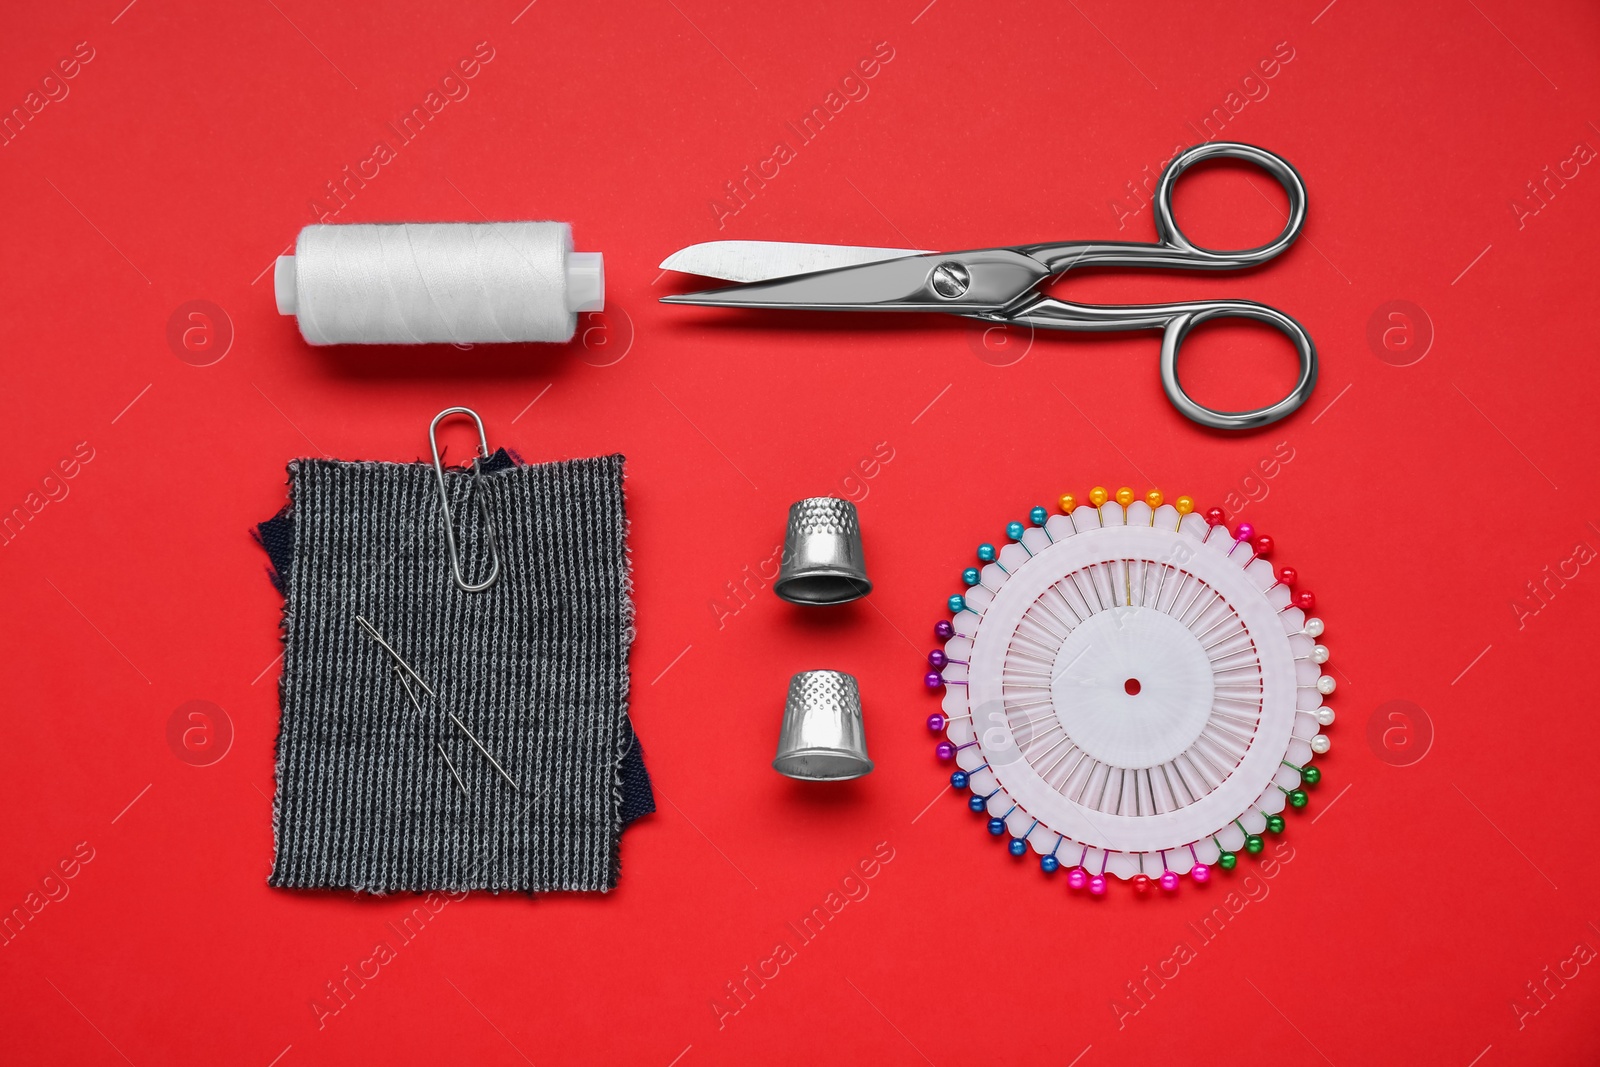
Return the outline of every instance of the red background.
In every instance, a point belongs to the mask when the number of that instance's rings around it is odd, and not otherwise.
[[[1596,1063],[1600,966],[1562,962],[1600,949],[1592,668],[1599,577],[1578,562],[1598,548],[1594,255],[1600,184],[1592,164],[1534,205],[1525,185],[1600,140],[1600,16],[1590,4],[1296,2],[1285,5],[832,3],[785,9],[710,1],[331,4],[112,1],[13,7],[0,38],[0,106],[16,107],[81,40],[94,56],[1,152],[6,441],[0,513],[57,495],[0,548],[5,717],[0,727],[0,904],[9,914],[85,841],[94,857],[0,949],[0,1059],[25,1063],[712,1062],[1222,1062]],[[279,604],[248,528],[284,503],[284,462],[299,455],[416,460],[432,413],[459,403],[483,413],[491,441],[534,459],[626,452],[638,598],[633,707],[661,810],[625,834],[622,887],[610,896],[473,896],[446,909],[321,1027],[313,1002],[418,902],[269,890]],[[1325,780],[1285,835],[1293,860],[1144,901],[1122,889],[1094,902],[1008,857],[945,784],[922,721],[935,704],[919,683],[933,623],[974,548],[1034,505],[1097,483],[1238,503],[1317,593],[1339,689]],[[1286,309],[1318,340],[1323,378],[1303,411],[1258,434],[1211,435],[1178,417],[1159,392],[1155,336],[986,338],[959,320],[727,314],[661,306],[660,259],[687,243],[726,237],[957,248],[1087,237],[1151,238],[1148,208],[1120,220],[1111,202],[1167,157],[1283,41],[1294,55],[1222,131],[1290,158],[1310,187],[1310,221],[1294,249],[1251,276],[1081,278],[1064,291],[1110,302],[1244,295]],[[609,310],[568,347],[311,350],[273,306],[269,264],[312,216],[311,202],[483,40],[494,60],[336,216],[340,221],[558,218],[607,260]],[[789,501],[830,491],[859,499],[876,593],[844,610],[801,611],[758,589],[735,614],[726,587],[773,554]],[[876,772],[851,786],[802,788],[769,770],[786,677],[822,665],[860,676]],[[1288,386],[1292,359],[1271,331],[1208,329],[1194,336],[1185,378],[1213,402],[1262,403]],[[1178,211],[1203,243],[1261,239],[1277,228],[1279,195],[1261,175],[1215,167],[1184,186]],[[882,41],[894,52],[856,100],[719,229],[711,203]],[[721,1024],[712,1003],[883,841],[894,856],[813,943]],[[192,766],[167,739],[173,712],[191,699],[219,705],[234,735],[221,761]],[[1154,973],[1230,889],[1251,903],[1161,986]],[[1395,299],[1416,304],[1398,354],[1369,339],[1369,321]],[[169,320],[192,299],[220,307],[200,333],[169,342]],[[82,441],[93,453],[69,481],[44,481]],[[1569,576],[1516,609],[1546,565]]]

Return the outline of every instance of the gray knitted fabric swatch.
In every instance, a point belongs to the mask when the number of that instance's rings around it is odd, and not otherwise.
[[[258,529],[285,597],[272,886],[368,890],[607,890],[618,884],[620,835],[627,820],[654,807],[627,711],[633,614],[620,455],[539,465],[518,465],[502,452],[485,461],[475,490],[487,505],[502,565],[499,579],[487,592],[466,593],[451,578],[435,475],[430,465],[299,459],[288,464],[290,505]],[[470,471],[445,471],[463,569],[471,582],[488,572],[490,558]],[[407,693],[393,658],[357,620],[363,617],[419,675]],[[467,735],[468,730],[517,784],[508,783]]]

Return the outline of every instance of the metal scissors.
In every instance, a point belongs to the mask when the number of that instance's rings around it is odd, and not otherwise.
[[[1057,300],[1037,293],[1038,286],[1077,267],[1107,267],[1186,270],[1239,270],[1263,265],[1288,248],[1300,234],[1306,218],[1306,191],[1301,177],[1287,161],[1265,149],[1241,143],[1213,142],[1192,147],[1174,157],[1161,175],[1153,200],[1157,242],[1064,242],[952,252],[752,241],[717,241],[688,246],[665,259],[661,268],[748,284],[661,298],[666,303],[737,308],[940,312],[994,322],[1073,331],[1163,330],[1160,370],[1163,389],[1178,411],[1193,421],[1216,429],[1241,430],[1267,425],[1289,415],[1309,398],[1317,377],[1317,355],[1311,338],[1296,320],[1272,307],[1244,300],[1217,300],[1122,306],[1088,305]],[[1187,394],[1178,378],[1178,355],[1185,336],[1199,323],[1221,318],[1243,318],[1272,325],[1290,338],[1299,354],[1299,379],[1286,396],[1269,406],[1245,411],[1221,411],[1201,405]],[[1229,252],[1200,248],[1185,236],[1173,218],[1172,199],[1177,179],[1194,164],[1216,158],[1240,159],[1260,167],[1284,188],[1289,205],[1287,225],[1276,239],[1259,247]]]

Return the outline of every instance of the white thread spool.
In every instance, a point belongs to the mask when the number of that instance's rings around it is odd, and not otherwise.
[[[574,336],[577,313],[602,310],[604,303],[603,255],[574,252],[570,224],[555,222],[315,224],[301,230],[294,255],[277,258],[274,290],[280,314],[294,315],[308,344],[564,342]]]

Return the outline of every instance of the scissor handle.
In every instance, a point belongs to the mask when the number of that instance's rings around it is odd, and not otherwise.
[[[1154,201],[1154,216],[1158,238],[1161,243],[1194,258],[1196,266],[1214,269],[1237,269],[1265,263],[1287,249],[1299,236],[1306,220],[1306,192],[1303,180],[1293,166],[1280,156],[1261,147],[1235,142],[1213,142],[1194,146],[1180,153],[1171,160],[1159,180]],[[1218,158],[1230,158],[1252,163],[1266,172],[1278,182],[1287,196],[1289,208],[1284,228],[1274,240],[1255,248],[1240,250],[1213,250],[1198,246],[1183,233],[1174,216],[1172,202],[1177,180],[1196,163]]]
[[[1281,420],[1308,400],[1318,377],[1317,352],[1310,336],[1295,319],[1269,306],[1242,300],[1217,300],[1148,305],[1091,305],[1070,303],[1047,297],[1040,297],[1013,311],[972,317],[982,320],[1028,325],[1038,328],[1101,332],[1159,329],[1163,331],[1160,373],[1164,391],[1175,408],[1190,420],[1215,429],[1242,430],[1257,428]],[[1198,403],[1184,390],[1178,376],[1178,361],[1183,341],[1196,325],[1220,318],[1242,318],[1271,325],[1286,335],[1296,347],[1299,365],[1298,379],[1286,396],[1269,406],[1243,411],[1222,411]]]
[[[1202,425],[1223,430],[1242,430],[1258,428],[1280,420],[1301,406],[1309,397],[1316,383],[1318,368],[1315,347],[1308,333],[1296,320],[1274,308],[1248,301],[1219,300],[1168,306],[1174,312],[1164,326],[1160,368],[1162,386],[1171,403],[1181,414]],[[1296,383],[1282,399],[1265,407],[1235,412],[1217,410],[1198,403],[1184,389],[1178,377],[1178,359],[1184,339],[1197,324],[1221,318],[1241,318],[1269,324],[1284,333],[1296,347],[1299,365]]]
[[[1288,248],[1298,237],[1306,220],[1306,191],[1302,178],[1290,163],[1264,148],[1236,142],[1211,142],[1190,147],[1174,157],[1161,175],[1155,192],[1153,212],[1158,239],[1155,243],[1121,242],[1070,242],[1025,246],[1015,249],[1040,260],[1053,275],[1081,267],[1107,267],[1194,270],[1234,270],[1262,265]],[[1255,248],[1239,250],[1212,250],[1197,245],[1184,234],[1174,216],[1172,202],[1177,180],[1196,163],[1215,158],[1234,158],[1256,165],[1276,180],[1283,188],[1290,204],[1285,227],[1275,239]]]

